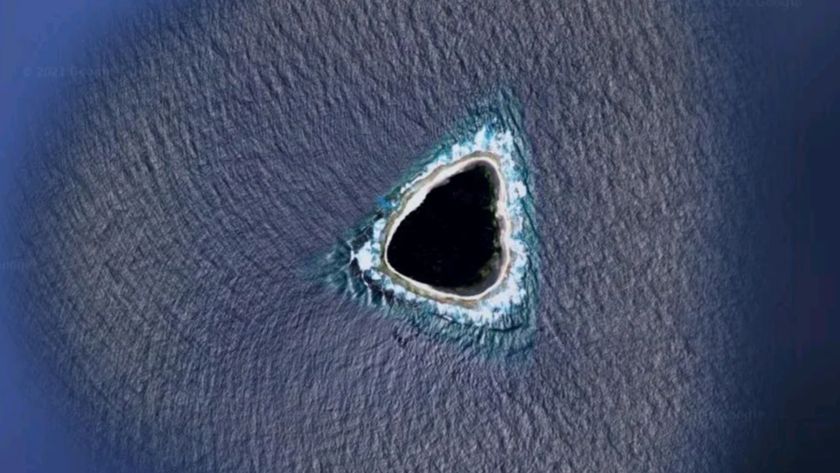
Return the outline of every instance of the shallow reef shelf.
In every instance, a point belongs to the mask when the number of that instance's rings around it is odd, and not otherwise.
[[[368,304],[387,307],[390,313],[408,318],[424,327],[445,335],[464,335],[477,336],[483,341],[515,334],[518,341],[503,345],[522,345],[522,335],[533,330],[538,290],[537,234],[534,225],[534,202],[529,164],[529,148],[520,127],[519,108],[509,93],[500,95],[480,105],[413,168],[400,183],[378,201],[377,209],[344,240],[328,253],[326,277],[331,285]],[[387,241],[400,214],[418,205],[416,194],[418,188],[431,187],[435,176],[476,158],[490,161],[503,180],[496,210],[506,226],[501,236],[507,260],[494,285],[476,297],[455,297],[403,277],[392,269],[384,258]]]

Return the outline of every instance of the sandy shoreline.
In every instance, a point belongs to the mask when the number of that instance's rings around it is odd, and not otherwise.
[[[398,209],[387,223],[381,244],[382,252],[382,271],[403,284],[426,296],[445,302],[454,302],[468,305],[481,299],[495,289],[506,278],[510,265],[510,250],[511,224],[507,209],[508,189],[501,168],[500,157],[492,153],[480,151],[469,154],[454,163],[441,166],[433,171],[402,198]],[[446,179],[477,163],[487,164],[494,170],[498,184],[496,207],[496,215],[502,226],[500,240],[502,261],[496,273],[496,280],[480,293],[472,295],[461,295],[436,289],[429,285],[412,279],[397,272],[387,260],[387,248],[396,229],[405,217],[421,205],[429,191]]]

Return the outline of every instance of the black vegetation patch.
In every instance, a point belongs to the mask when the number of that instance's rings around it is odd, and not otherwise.
[[[498,186],[496,173],[488,164],[478,163],[467,168],[431,190],[419,207],[405,217],[396,230],[386,250],[389,263],[398,272],[415,280],[449,292],[465,295],[476,294],[493,284],[498,274],[501,259],[500,226],[495,214]]]

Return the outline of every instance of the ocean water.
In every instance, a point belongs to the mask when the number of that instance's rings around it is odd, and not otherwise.
[[[328,2],[249,2],[182,2],[116,15],[106,32],[83,36],[66,70],[35,64],[26,80],[48,82],[55,91],[30,110],[21,107],[20,139],[4,231],[7,326],[30,390],[42,396],[50,417],[101,471],[768,471],[822,458],[807,445],[825,441],[836,420],[832,384],[810,388],[832,365],[832,265],[823,271],[823,306],[810,304],[816,266],[801,263],[815,234],[800,233],[797,208],[823,209],[800,201],[802,181],[812,182],[812,166],[792,177],[787,152],[796,148],[789,129],[810,129],[815,143],[833,144],[815,123],[793,126],[796,99],[775,100],[819,68],[817,53],[793,63],[771,58],[764,33],[801,4],[711,2],[690,7],[668,2]],[[530,150],[540,270],[530,342],[514,355],[478,353],[311,281],[309,266],[376,209],[382,197],[480,101],[501,89],[517,97]],[[810,30],[812,16],[786,33],[789,39]],[[773,54],[801,57],[781,39]],[[808,442],[782,442],[796,431]],[[812,366],[813,378],[791,374]],[[824,329],[801,329],[821,319]],[[783,314],[804,313],[805,322]]]

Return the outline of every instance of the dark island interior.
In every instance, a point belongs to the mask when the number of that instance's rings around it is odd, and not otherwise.
[[[393,269],[405,276],[443,291],[463,296],[479,294],[492,285],[498,277],[501,263],[500,223],[496,216],[496,204],[499,184],[496,172],[489,164],[479,162],[469,166],[429,191],[422,203],[402,220],[394,233],[386,250],[387,259]]]

